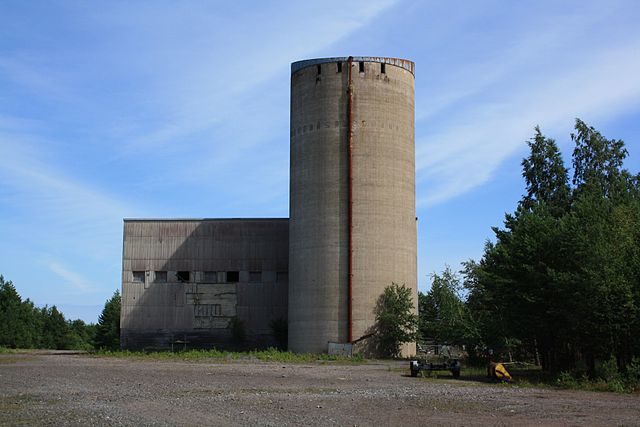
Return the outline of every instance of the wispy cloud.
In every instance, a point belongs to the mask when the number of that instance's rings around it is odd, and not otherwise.
[[[45,73],[42,64],[37,65],[24,58],[12,58],[4,57],[0,59],[0,78],[5,81],[10,81],[12,84],[17,85],[35,95],[55,98],[59,98],[62,96],[66,96],[67,92],[65,88],[57,81]]]
[[[141,74],[147,74],[151,77],[137,90],[136,101],[162,121],[150,122],[138,121],[138,127],[118,123],[118,129],[125,128],[131,131],[124,152],[129,153],[165,145],[189,135],[237,121],[239,117],[262,120],[246,113],[248,103],[259,101],[266,82],[286,74],[290,62],[307,57],[332,45],[360,28],[397,1],[389,0],[342,2],[332,0],[321,4],[282,2],[275,5],[242,10],[242,27],[250,31],[252,37],[247,37],[230,15],[227,19],[214,18],[216,6],[205,6],[189,13],[166,8],[162,12],[152,4],[128,14],[124,26],[126,32],[134,27],[127,22],[138,22],[150,13],[158,18],[149,22],[145,36],[138,43],[157,46],[158,41],[148,36],[161,33],[167,55],[138,55],[138,51],[120,43],[120,39],[115,41],[122,49],[120,55],[129,58],[128,65]],[[236,140],[228,150],[247,148],[265,138],[263,134],[254,134],[251,140]],[[166,26],[167,20],[173,20],[173,13],[186,14],[183,24]],[[113,19],[122,20],[121,16],[107,15],[94,18],[104,26]],[[214,24],[202,19],[204,16],[214,19]],[[207,147],[205,143],[196,144],[200,148]],[[287,88],[278,81],[276,86]]]
[[[76,291],[85,292],[93,291],[98,288],[92,283],[80,274],[76,272],[70,270],[64,266],[57,262],[51,261],[47,265],[50,270],[56,275],[65,281],[66,284],[74,288]]]
[[[60,169],[44,160],[40,148],[46,141],[33,142],[29,137],[4,133],[0,132],[0,157],[6,160],[0,171],[1,189],[7,192],[11,187],[16,198],[12,200],[4,200],[3,203],[12,203],[34,211],[46,212],[48,217],[63,223],[68,221],[74,224],[89,223],[97,225],[129,215],[134,215],[139,212],[140,207],[131,205],[105,193],[104,191],[81,182],[67,171]]]
[[[425,127],[431,126],[434,130],[424,135],[417,141],[417,171],[422,190],[418,197],[418,206],[427,206],[443,202],[472,190],[490,180],[504,160],[525,148],[524,141],[531,137],[534,125],[541,124],[543,130],[568,134],[573,118],[580,117],[589,120],[605,120],[620,111],[640,105],[640,37],[620,43],[615,47],[594,45],[585,53],[577,47],[572,60],[544,61],[544,55],[555,57],[558,53],[553,50],[546,36],[543,43],[526,38],[524,43],[506,51],[507,60],[492,64],[493,68],[487,75],[478,70],[490,69],[488,62],[468,66],[472,73],[479,73],[478,79],[472,79],[470,74],[458,85],[446,86],[435,96],[440,102],[429,109],[422,110],[420,116]],[[588,20],[580,32],[574,27],[565,28],[566,35],[557,28],[552,38],[568,43],[589,29]],[[598,25],[599,20],[591,16],[592,25]],[[545,52],[539,48],[545,45],[549,46]],[[528,55],[516,54],[521,51]]]

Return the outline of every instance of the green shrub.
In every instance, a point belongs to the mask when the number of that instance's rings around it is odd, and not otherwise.
[[[640,390],[640,357],[633,357],[631,361],[627,366],[625,371],[624,380],[626,388],[631,392],[635,391]]]
[[[569,372],[563,371],[558,376],[556,380],[557,385],[563,388],[575,389],[579,387],[579,383],[573,375]]]
[[[599,364],[596,368],[596,379],[602,380],[606,382],[611,382],[616,381],[620,379],[620,375],[618,371],[618,368],[616,360],[614,356],[611,356],[609,359]]]

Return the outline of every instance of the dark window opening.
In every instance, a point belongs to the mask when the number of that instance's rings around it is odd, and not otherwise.
[[[227,280],[225,280],[229,283],[234,283],[239,282],[239,272],[237,271],[227,271]]]
[[[189,282],[190,280],[190,272],[188,271],[180,271],[176,272],[176,279],[180,282]]]
[[[359,72],[364,73],[365,69],[364,68],[364,62],[360,61],[362,62],[359,62]]]
[[[337,72],[340,73],[342,72],[342,64],[343,63],[339,62],[337,64]]]
[[[386,73],[386,65],[385,63],[381,63],[381,73],[384,73],[382,74]]]
[[[262,273],[259,271],[251,271],[249,274],[249,282],[261,282],[262,280]]]
[[[321,73],[321,66],[319,63],[317,66],[317,74],[320,75]]]
[[[133,282],[136,282],[141,283],[145,282],[145,271],[133,271]]]
[[[155,282],[160,282],[164,283],[167,282],[167,272],[165,271],[156,271],[155,274]]]

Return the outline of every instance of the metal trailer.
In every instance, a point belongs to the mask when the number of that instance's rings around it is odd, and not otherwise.
[[[410,371],[412,377],[417,377],[419,372],[422,371],[432,372],[435,371],[451,371],[453,378],[459,378],[461,369],[461,364],[459,359],[451,359],[447,361],[440,363],[427,362],[426,360],[422,359],[415,360],[410,360]]]

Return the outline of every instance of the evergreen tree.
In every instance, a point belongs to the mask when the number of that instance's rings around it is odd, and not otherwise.
[[[632,332],[638,330],[640,301],[640,201],[637,177],[622,168],[627,152],[622,141],[610,140],[577,119],[572,139],[576,145],[573,155],[573,188],[568,186],[567,172],[555,142],[544,137],[538,128],[529,145],[531,153],[522,163],[527,192],[513,214],[506,214],[504,228],[494,228],[496,242],[487,244],[481,261],[467,263],[465,283],[469,290],[468,306],[479,320],[484,341],[496,345],[516,340],[532,351],[540,350],[543,366],[552,371],[574,368],[581,361],[586,363],[589,374],[594,375],[596,360],[605,361],[614,355],[622,368],[640,350]]]
[[[546,204],[559,210],[558,214],[568,206],[570,190],[568,183],[568,173],[557,145],[553,139],[546,138],[541,132],[540,128],[536,125],[535,136],[527,142],[530,149],[530,155],[522,161],[523,173],[527,193],[520,204],[526,209],[532,209],[535,204]]]
[[[604,137],[596,130],[579,119],[576,119],[575,132],[571,134],[571,138],[575,144],[573,155],[573,167],[574,171],[573,182],[577,192],[580,193],[585,190],[598,191],[604,196],[612,196],[614,192],[621,190],[622,177],[629,177],[628,173],[622,169],[624,159],[629,155],[622,140],[609,140]]]
[[[0,345],[7,346],[14,348],[21,346],[21,336],[25,333],[20,314],[22,302],[19,295],[11,281],[5,281],[3,276],[0,276]]]
[[[80,320],[69,322],[65,320],[64,316],[55,306],[51,307],[37,308],[28,298],[23,302],[12,282],[6,281],[0,275],[0,345],[15,348],[81,349],[92,349],[92,344],[94,325],[87,325]]]
[[[70,337],[70,332],[69,327],[62,313],[59,312],[55,305],[50,308],[45,307],[40,310],[42,321],[42,340],[40,344],[43,348],[56,349],[69,349],[72,343]]]
[[[93,343],[95,335],[95,324],[87,324],[83,321],[79,319],[68,321],[70,336],[70,348],[85,350],[89,350],[93,348]]]
[[[99,348],[111,350],[118,350],[120,347],[120,323],[121,299],[119,291],[115,291],[112,297],[107,301],[101,314],[96,328],[95,341],[96,348]]]

